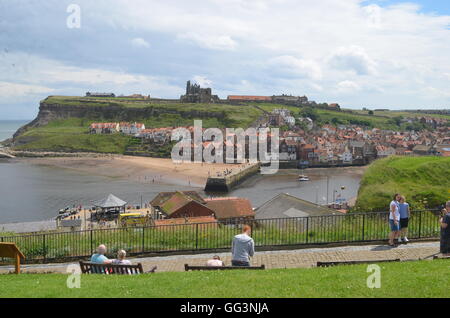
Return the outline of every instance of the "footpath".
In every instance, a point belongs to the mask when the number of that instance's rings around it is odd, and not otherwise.
[[[439,253],[439,242],[419,242],[417,243],[411,243],[393,248],[386,245],[375,245],[353,246],[326,248],[314,248],[294,250],[270,251],[256,252],[252,260],[252,265],[265,265],[267,269],[278,268],[308,268],[316,266],[316,262],[339,261],[378,260],[388,260],[399,259],[403,261],[410,260],[432,259],[435,254]],[[132,264],[141,262],[146,272],[156,265],[158,267],[157,272],[176,271],[184,271],[184,264],[195,265],[205,265],[206,261],[215,255],[219,255],[226,265],[231,265],[231,257],[230,253],[221,253],[215,254],[209,253],[207,254],[185,255],[151,257],[129,258]],[[27,273],[66,273],[68,265],[78,263],[73,262],[69,263],[49,264],[22,265],[22,272]],[[11,272],[14,270],[13,266],[0,266],[0,274]]]

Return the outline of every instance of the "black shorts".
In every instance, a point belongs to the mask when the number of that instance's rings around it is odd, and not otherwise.
[[[409,218],[400,218],[400,229],[407,228],[408,228]]]
[[[440,251],[441,253],[446,254],[450,253],[450,238],[445,238],[447,239],[441,238],[440,245]]]

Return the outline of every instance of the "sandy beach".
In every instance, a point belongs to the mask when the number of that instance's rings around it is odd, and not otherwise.
[[[214,176],[228,169],[235,171],[240,170],[245,165],[231,164],[184,163],[175,164],[171,159],[140,157],[117,155],[110,155],[98,157],[68,157],[26,158],[20,160],[27,163],[74,170],[85,173],[115,178],[125,178],[144,183],[161,183],[179,185],[187,185],[195,187],[204,187],[207,179],[209,175]]]

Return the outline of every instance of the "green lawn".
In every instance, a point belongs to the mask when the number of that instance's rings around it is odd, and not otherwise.
[[[390,201],[395,193],[399,193],[405,195],[408,203],[410,203],[412,209],[417,210],[427,207],[436,207],[450,199],[450,178],[446,177],[450,169],[450,157],[399,157],[395,156],[388,158],[375,161],[366,170],[361,181],[361,186],[358,193],[358,198],[355,206],[355,210],[360,211],[375,211],[386,210]]]
[[[449,274],[450,264],[448,260],[391,263],[380,263],[381,273],[381,289],[371,289],[367,287],[367,278],[372,274],[367,272],[367,265],[338,266],[327,268],[293,269],[277,269],[261,271],[180,272],[171,272],[130,276],[85,275],[81,277],[81,289],[70,289],[66,287],[67,275],[57,274],[42,274],[0,275],[0,297],[43,297],[47,298],[60,297],[102,297],[106,298],[121,297],[148,297],[163,298],[167,297],[184,298],[204,298],[217,297],[221,298],[262,297],[282,298],[287,297],[305,298],[312,297],[404,297],[408,298],[417,297],[450,297],[450,278]]]

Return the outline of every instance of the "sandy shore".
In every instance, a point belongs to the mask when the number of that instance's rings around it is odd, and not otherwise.
[[[176,164],[170,159],[141,157],[116,155],[97,157],[73,157],[39,158],[25,158],[20,160],[27,163],[73,170],[91,174],[115,178],[125,178],[144,183],[160,183],[198,187],[204,187],[207,179],[209,175],[214,176],[228,169],[233,171],[240,170],[244,165],[230,164],[184,163]]]

